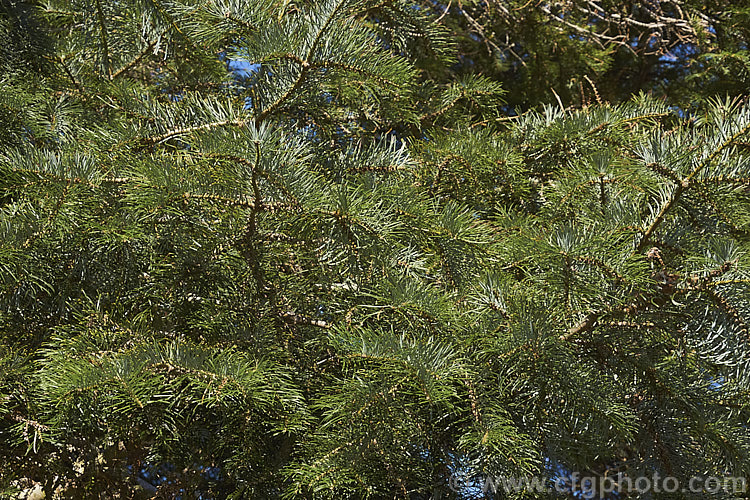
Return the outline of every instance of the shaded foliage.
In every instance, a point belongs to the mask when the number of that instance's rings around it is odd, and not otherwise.
[[[429,5],[400,1],[327,0],[318,2],[121,0],[110,1],[3,2],[4,78],[0,107],[0,484],[8,496],[38,484],[50,498],[134,497],[273,498],[466,498],[473,492],[456,487],[450,476],[541,476],[551,480],[562,472],[690,477],[749,474],[748,406],[749,366],[750,105],[741,95],[743,72],[721,77],[722,56],[743,64],[744,8],[676,2],[620,12],[617,2]],[[695,46],[675,79],[665,73],[665,56]],[[618,70],[631,76],[637,67],[656,71],[645,79],[611,78]],[[594,4],[608,20],[597,25],[583,9]],[[649,32],[638,23],[660,23],[658,44]],[[580,66],[594,56],[602,61],[588,73]],[[671,101],[631,92],[646,88]],[[578,101],[576,84],[589,84]]]

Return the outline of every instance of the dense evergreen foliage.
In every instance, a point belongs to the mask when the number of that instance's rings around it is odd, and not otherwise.
[[[441,4],[408,0],[2,0],[0,9],[0,494],[15,497],[35,489],[52,498],[465,498],[482,493],[458,487],[451,477],[603,475],[720,476],[750,476],[750,146],[750,108],[743,94],[749,83],[750,10],[742,2],[682,0],[641,2],[498,0]]]

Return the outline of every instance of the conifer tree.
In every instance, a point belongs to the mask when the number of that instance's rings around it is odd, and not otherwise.
[[[459,2],[421,2],[422,8],[435,13],[436,19],[456,36],[459,46],[459,63],[463,70],[471,72],[478,66],[485,75],[499,79],[509,91],[508,103],[520,113],[527,108],[559,99],[567,106],[627,100],[631,94],[641,91],[668,96],[670,103],[684,108],[699,107],[713,94],[745,93],[749,85],[748,45],[750,41],[750,11],[746,2],[729,0],[646,0],[635,2],[611,0],[556,0],[544,2],[533,0],[463,0]]]
[[[546,104],[509,117],[505,103],[522,101],[491,71],[454,65],[459,51],[448,16],[408,0],[112,0],[7,1],[1,4],[0,144],[0,492],[11,497],[37,488],[52,498],[497,498],[465,486],[456,477],[542,477],[551,483],[565,474],[672,476],[686,486],[691,476],[750,477],[750,337],[750,154],[750,105],[744,96],[701,97],[689,111],[644,94],[573,108]],[[554,493],[517,492],[506,496],[550,498]],[[743,494],[727,487],[714,495],[727,498]]]

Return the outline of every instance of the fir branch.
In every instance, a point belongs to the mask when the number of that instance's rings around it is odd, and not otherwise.
[[[669,211],[676,205],[685,189],[687,189],[689,185],[689,180],[685,179],[676,185],[673,192],[668,201],[664,204],[651,224],[643,231],[643,235],[637,245],[634,253],[640,253],[648,246],[651,235],[657,230],[659,226],[664,220]]]
[[[207,123],[193,126],[174,129],[160,135],[142,138],[141,141],[147,145],[155,145],[166,141],[172,138],[182,135],[189,134],[193,132],[208,130],[229,126],[245,127],[247,123],[246,119],[238,118]]]
[[[268,106],[263,109],[255,118],[256,127],[260,125],[263,121],[280,108],[291,96],[295,94],[302,85],[308,72],[311,68],[309,62],[303,61],[301,64],[301,68],[293,84],[278,98]]]
[[[114,80],[115,79],[125,74],[140,63],[153,49],[159,42],[161,40],[157,40],[149,43],[147,45],[136,57],[126,64],[111,74],[110,79]]]
[[[97,13],[97,18],[100,30],[100,38],[103,54],[103,65],[105,74],[111,78],[111,66],[109,49],[108,44],[107,29],[101,4],[101,0],[95,0],[95,2]]]
[[[667,178],[677,184],[681,183],[682,181],[673,171],[663,165],[656,163],[648,163],[646,167],[662,176]]]
[[[741,315],[737,308],[732,305],[726,298],[715,291],[704,287],[704,292],[712,299],[719,308],[726,312],[733,322],[737,324],[745,336],[747,341],[750,342],[750,337],[748,337],[749,331],[747,323]]]
[[[723,184],[746,185],[750,185],[750,177],[733,177],[720,175],[713,177],[708,177],[693,181],[694,184],[699,185],[719,185]]]
[[[750,120],[748,120],[749,123],[743,127],[711,152],[707,157],[694,168],[686,178],[684,182],[689,183],[705,168],[713,162],[719,154],[738,140],[741,137],[750,130]]]

